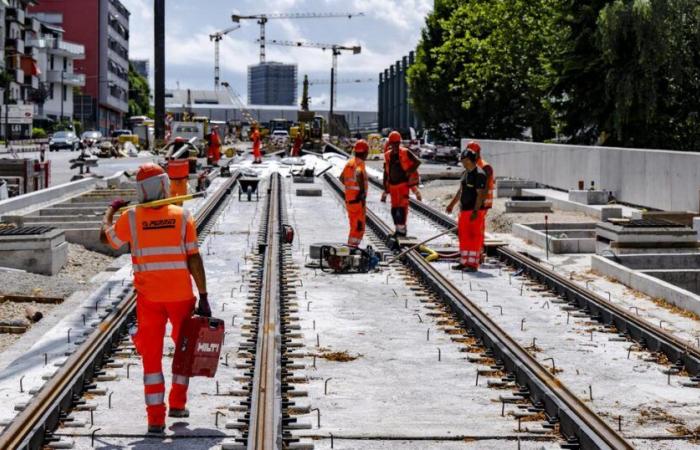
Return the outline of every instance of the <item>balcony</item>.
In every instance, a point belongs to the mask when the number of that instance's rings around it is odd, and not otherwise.
[[[23,39],[19,38],[6,38],[5,43],[6,47],[12,49],[12,54],[20,54],[25,53],[25,43]]]
[[[26,14],[24,10],[20,8],[15,7],[11,8],[6,8],[6,20],[11,21],[17,22],[23,25],[25,24]]]
[[[74,43],[56,39],[54,38],[43,38],[41,39],[34,39],[27,41],[27,46],[29,46],[41,49],[46,49],[51,53],[61,56],[67,57],[71,57],[75,59],[84,59],[85,55],[85,49],[84,45]]]
[[[76,87],[81,87],[85,86],[85,74],[80,74],[57,71],[53,71],[47,71],[46,75],[47,77],[47,82],[63,84]]]

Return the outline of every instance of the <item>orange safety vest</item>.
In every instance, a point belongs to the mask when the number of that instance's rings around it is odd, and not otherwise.
[[[365,162],[357,158],[353,157],[347,163],[341,175],[342,181],[345,187],[346,202],[355,201],[361,190],[357,175],[359,172],[364,174],[364,192],[368,192],[368,180],[366,173]]]
[[[108,229],[106,234],[111,245],[117,249],[127,243],[131,244],[132,264],[134,276],[134,286],[140,298],[154,302],[165,302],[188,301],[194,298],[191,278],[187,263],[187,256],[198,253],[197,238],[193,220],[189,211],[174,205],[169,205],[158,208],[132,208],[123,213],[114,225]]]
[[[409,157],[409,150],[403,147],[400,147],[399,152],[399,160],[402,168],[407,174],[409,187],[413,187],[418,185],[420,181],[420,177],[418,171],[417,171],[419,163],[417,164]],[[387,150],[384,155],[385,163],[385,170],[388,175],[389,169],[391,150]]]
[[[482,209],[491,209],[493,205],[494,194],[495,186],[495,175],[492,167],[487,161],[480,157],[477,161],[477,166],[483,170],[487,175],[487,194],[483,204]]]

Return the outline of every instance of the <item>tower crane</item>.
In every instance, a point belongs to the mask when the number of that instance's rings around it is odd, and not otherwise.
[[[331,84],[330,107],[330,117],[332,117],[334,109],[334,104],[337,92],[337,59],[342,51],[349,51],[353,54],[361,54],[361,46],[350,46],[335,44],[311,43],[312,42],[298,41],[270,40],[266,44],[304,48],[303,47],[320,49],[324,51],[327,50],[331,50],[332,54],[332,64],[330,84]]]
[[[264,63],[266,59],[266,43],[265,26],[269,20],[276,19],[313,19],[336,18],[346,18],[350,19],[359,16],[364,16],[363,12],[357,13],[274,13],[268,14],[242,15],[235,14],[231,16],[234,23],[239,23],[243,20],[256,20],[260,27],[260,37],[258,41],[260,44],[260,63]]]
[[[224,81],[221,84],[226,90],[234,106],[238,107],[241,111],[241,115],[251,124],[257,122],[243,100],[237,92],[233,88],[228,82]]]
[[[224,36],[242,27],[238,24],[224,30],[216,32],[210,35],[210,41],[214,42],[215,46],[215,57],[214,74],[214,78],[215,90],[219,90],[220,80],[220,43]]]

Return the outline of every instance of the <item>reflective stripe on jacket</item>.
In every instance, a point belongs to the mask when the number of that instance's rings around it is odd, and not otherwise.
[[[409,150],[403,147],[400,147],[399,152],[399,161],[403,170],[407,175],[409,187],[417,186],[421,180],[417,169],[420,165],[420,161],[418,161],[410,154]],[[389,179],[390,161],[392,150],[387,150],[384,155],[384,165],[385,179],[387,184]]]
[[[353,157],[347,162],[341,175],[342,181],[345,188],[346,201],[355,201],[361,190],[361,187],[359,183],[358,176],[360,173],[364,175],[364,192],[368,192],[368,180],[366,173],[365,162],[357,158]]]

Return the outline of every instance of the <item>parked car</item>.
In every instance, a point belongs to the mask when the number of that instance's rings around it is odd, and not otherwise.
[[[102,133],[100,131],[96,131],[85,131],[81,136],[82,148],[89,148],[97,145],[103,137]]]
[[[133,134],[131,130],[125,129],[119,129],[121,130],[116,130],[112,131],[111,136],[113,138],[117,138],[120,136],[124,135],[128,135],[129,136]]]
[[[61,149],[69,149],[75,151],[79,149],[80,145],[80,141],[74,132],[70,131],[59,131],[54,133],[49,140],[49,151],[57,151]]]
[[[420,141],[420,153],[425,155],[424,159],[432,159],[436,161],[440,161],[450,163],[458,163],[459,159],[459,144],[456,140],[439,137],[433,130],[426,130]]]
[[[283,147],[287,146],[290,138],[289,133],[285,130],[275,130],[271,135],[270,139],[273,146],[278,147]]]

